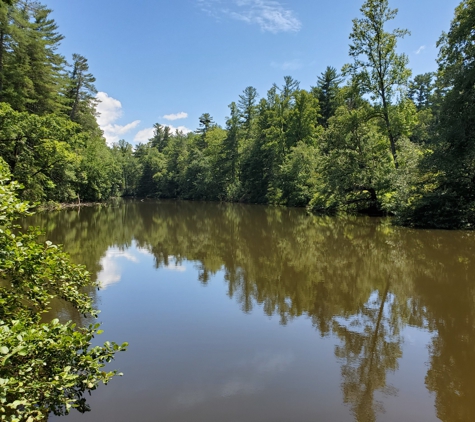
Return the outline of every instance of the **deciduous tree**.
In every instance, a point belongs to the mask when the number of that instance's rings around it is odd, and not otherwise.
[[[387,135],[389,138],[391,151],[396,168],[398,167],[397,148],[397,137],[394,131],[390,110],[391,105],[397,100],[398,89],[406,86],[411,73],[407,67],[408,61],[407,55],[396,53],[397,40],[408,34],[408,30],[396,29],[388,33],[385,27],[387,23],[395,18],[397,14],[397,9],[390,9],[388,0],[366,0],[361,8],[362,18],[353,20],[353,27],[350,37],[351,41],[349,55],[355,59],[353,63],[345,65],[344,74],[354,76],[361,85],[364,92],[370,94],[372,99],[379,106],[378,115],[383,119]]]

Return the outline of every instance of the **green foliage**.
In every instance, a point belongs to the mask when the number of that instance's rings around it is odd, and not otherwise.
[[[91,73],[88,73],[89,67],[87,60],[84,56],[77,54],[73,54],[73,69],[69,77],[69,88],[67,92],[67,97],[69,102],[70,108],[69,116],[71,120],[81,122],[90,115],[94,114],[95,96],[97,92],[94,85],[95,79]]]
[[[475,179],[475,129],[474,125],[475,107],[475,36],[473,30],[475,23],[475,1],[465,0],[457,7],[449,32],[443,35],[439,41],[440,50],[438,59],[439,67],[437,85],[439,96],[437,134],[431,146],[431,153],[427,154],[422,164],[426,184],[419,186],[417,199],[401,214],[401,220],[405,224],[421,227],[452,228],[473,228],[475,224],[475,192],[473,188]]]
[[[22,198],[42,202],[52,201],[68,202],[80,199],[96,201],[119,195],[123,192],[122,170],[111,149],[107,147],[96,121],[94,77],[90,74],[87,59],[81,55],[73,54],[73,69],[69,73],[64,58],[56,52],[63,36],[58,33],[55,21],[50,17],[51,10],[36,2],[14,2],[9,5],[0,3],[0,155],[8,164],[13,178],[23,184]]]
[[[16,2],[9,6],[0,3],[0,100],[7,102],[15,109],[21,111],[28,111],[40,114],[64,111],[63,99],[59,87],[63,84],[64,78],[63,70],[64,58],[55,52],[63,36],[57,33],[57,25],[49,16],[51,11],[39,3],[27,4]]]
[[[473,0],[464,0],[457,9],[449,32],[440,39],[439,71],[415,76],[411,82],[407,56],[397,51],[397,42],[409,31],[387,28],[397,16],[397,10],[391,9],[388,0],[364,0],[360,17],[353,20],[349,53],[353,61],[343,67],[341,74],[333,67],[327,67],[310,91],[300,88],[300,82],[286,75],[281,86],[274,84],[260,101],[256,88],[248,86],[231,105],[225,128],[216,124],[209,113],[201,114],[196,132],[185,134],[156,123],[151,140],[135,147],[122,141],[111,147],[107,146],[96,120],[96,98],[95,79],[84,56],[74,54],[71,69],[56,51],[62,38],[48,8],[38,3],[0,2],[0,155],[8,164],[14,179],[24,185],[23,198],[40,202],[100,201],[122,195],[131,196],[250,202],[308,207],[317,212],[365,212],[396,215],[398,222],[409,225],[439,227],[472,227],[475,222],[475,130],[473,124],[475,114],[474,25],[475,6]]]
[[[136,155],[140,158],[141,170],[142,168],[141,178],[139,182],[139,188],[138,192],[140,196],[161,196],[163,185],[166,184],[167,178],[167,171],[164,156],[157,148],[149,144],[145,145],[139,145],[137,148]]]
[[[41,201],[47,199],[66,201],[70,200],[74,194],[73,187],[75,180],[74,170],[78,163],[78,158],[75,154],[75,150],[79,149],[83,139],[80,133],[80,128],[65,117],[50,114],[43,116],[28,113],[15,111],[8,105],[0,102],[0,156],[8,163],[14,179],[23,184],[25,188],[22,195],[30,200]]]
[[[120,188],[123,186],[122,175],[122,170],[119,165],[114,159],[114,156],[102,137],[91,136],[86,141],[79,153],[81,159],[77,171],[76,194],[81,198],[87,201],[99,201],[122,195],[123,190]]]
[[[394,170],[389,153],[389,143],[387,138],[382,136],[376,121],[372,119],[372,107],[365,101],[360,98],[353,88],[348,88],[348,98],[347,105],[338,108],[334,117],[330,119],[328,129],[325,133],[320,144],[321,159],[319,165],[319,171],[321,179],[319,187],[310,205],[315,211],[326,212],[335,212],[340,210],[353,211],[367,210],[374,213],[381,210],[381,198],[390,188],[389,178]]]
[[[374,101],[380,101],[385,108],[384,102],[390,102],[395,97],[398,87],[406,84],[411,72],[406,68],[408,61],[407,56],[403,54],[396,54],[397,38],[401,38],[410,33],[406,30],[395,29],[391,32],[385,32],[385,24],[396,17],[398,10],[389,8],[388,0],[366,0],[361,8],[362,18],[353,20],[353,27],[350,37],[351,43],[349,52],[350,56],[354,58],[354,62],[345,66],[345,72],[356,75],[365,93],[370,93]]]
[[[242,122],[243,129],[247,137],[251,137],[257,111],[257,100],[259,96],[256,89],[250,85],[243,91],[242,95],[239,96],[238,107]]]
[[[311,90],[318,100],[321,108],[321,115],[319,119],[320,124],[326,127],[329,119],[333,116],[338,106],[338,96],[340,85],[344,79],[340,76],[335,68],[328,66],[324,72],[317,79],[317,86]]]
[[[16,112],[6,103],[0,103],[0,155],[9,165],[13,178],[21,183],[25,188],[21,194],[26,199],[43,202],[49,200],[64,202],[75,200],[79,196],[91,202],[120,195],[120,169],[113,160],[113,155],[102,137],[84,132],[78,124],[74,123],[65,116],[50,114],[40,116],[26,112]]]
[[[121,139],[118,143],[113,145],[112,150],[112,158],[113,162],[121,174],[116,175],[117,179],[116,182],[118,183],[117,187],[124,196],[132,196],[138,191],[140,176],[143,170],[138,161],[134,155],[134,150],[132,145]]]
[[[83,291],[84,287],[98,287],[97,283],[91,281],[89,274],[84,267],[71,264],[68,256],[57,246],[48,241],[42,244],[37,240],[41,233],[36,229],[30,229],[26,234],[19,231],[13,220],[27,214],[29,206],[17,198],[16,194],[20,186],[17,182],[11,182],[8,167],[4,161],[0,160],[0,344],[0,421],[46,420],[50,412],[59,415],[67,414],[72,408],[82,412],[89,410],[84,394],[95,390],[100,383],[107,383],[117,372],[104,372],[104,364],[112,360],[116,352],[125,350],[126,344],[120,345],[107,342],[101,347],[90,347],[93,337],[102,333],[97,324],[86,327],[79,327],[71,323],[62,324],[57,320],[42,323],[42,317],[49,310],[51,301],[57,297],[69,303],[81,313],[94,316],[98,313],[92,308],[92,299]]]
[[[388,0],[366,0],[361,8],[362,18],[353,20],[353,27],[350,37],[351,41],[349,55],[354,58],[354,62],[345,66],[344,75],[352,75],[365,93],[369,94],[372,100],[376,102],[378,114],[383,120],[386,132],[389,138],[391,151],[396,169],[399,165],[397,157],[397,137],[393,129],[389,110],[391,105],[397,98],[398,90],[405,87],[412,71],[407,68],[408,60],[407,56],[396,52],[397,38],[402,38],[409,33],[407,30],[395,29],[391,32],[385,31],[385,24],[396,17],[398,10],[389,8]]]
[[[434,76],[435,75],[431,72],[419,75],[416,75],[409,85],[408,97],[413,101],[419,110],[424,109],[430,107],[433,93],[435,86],[433,80]]]
[[[285,205],[303,207],[308,205],[316,189],[318,178],[316,164],[319,158],[318,154],[318,150],[315,146],[299,141],[296,145],[292,147],[290,152],[285,158],[280,171],[282,195],[283,201]]]

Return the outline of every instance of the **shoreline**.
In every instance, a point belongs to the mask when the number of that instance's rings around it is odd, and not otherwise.
[[[50,203],[40,204],[35,207],[33,207],[35,211],[39,212],[50,211],[58,211],[66,209],[75,208],[88,207],[101,206],[110,204],[110,200],[102,202],[92,202],[70,203]]]

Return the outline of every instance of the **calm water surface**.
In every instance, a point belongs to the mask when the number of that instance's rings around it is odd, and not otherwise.
[[[89,400],[93,411],[85,415],[72,413],[65,421],[264,422],[387,421],[475,421],[475,237],[471,232],[419,231],[392,227],[388,221],[365,218],[327,218],[308,216],[303,210],[209,203],[151,201],[147,202],[122,202],[112,207],[71,210],[37,215],[28,222],[45,228],[49,239],[64,246],[76,262],[85,263],[94,276],[102,280],[103,290],[93,292],[105,333],[96,340],[129,341],[130,348],[111,364],[125,375],[98,389]],[[64,319],[81,320],[72,310],[58,303],[56,311]]]

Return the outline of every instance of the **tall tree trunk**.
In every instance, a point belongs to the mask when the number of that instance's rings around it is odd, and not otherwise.
[[[369,414],[368,409],[373,408],[372,404],[374,391],[373,386],[373,380],[371,376],[372,372],[378,337],[383,317],[384,309],[389,292],[390,283],[388,282],[385,288],[381,302],[378,314],[376,325],[371,343],[369,367],[367,371],[361,374],[360,381],[361,386],[364,386],[364,391],[361,399],[357,404],[357,415],[365,415],[368,420],[374,420],[374,418],[369,418]]]
[[[377,49],[378,53],[378,69],[379,85],[380,93],[383,105],[383,111],[385,124],[387,129],[390,142],[390,147],[394,162],[395,167],[397,170],[399,166],[398,162],[396,146],[396,140],[392,130],[391,121],[390,123],[389,115],[384,78],[383,76],[385,72],[383,71],[384,65],[383,67],[381,40],[381,31],[378,30],[376,35],[378,47]]]
[[[81,83],[79,79],[77,86],[76,87],[76,91],[73,105],[71,111],[70,115],[70,119],[74,121],[76,114],[79,101],[79,96],[81,87]]]
[[[389,292],[390,283],[388,282],[385,288],[381,302],[380,308],[378,314],[377,322],[373,336],[372,344],[371,349],[370,356],[371,354],[370,363],[370,369],[372,368],[374,357],[374,353],[376,349],[378,335],[382,320],[385,305]]]
[[[396,170],[399,166],[398,162],[396,146],[396,139],[394,135],[389,117],[388,105],[387,104],[384,88],[383,87],[382,93],[383,111],[385,124],[387,129],[390,142],[390,146]]]
[[[0,28],[0,101],[2,101],[3,95],[4,68],[3,59],[4,61],[4,41],[5,35],[3,27],[1,30]]]

